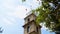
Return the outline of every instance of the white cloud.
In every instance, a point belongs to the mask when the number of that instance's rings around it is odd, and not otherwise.
[[[7,15],[18,17],[21,19],[23,19],[26,15],[26,13],[30,11],[30,9],[24,6],[20,5],[15,8],[13,8],[14,12],[9,13],[11,12],[7,13]],[[26,8],[27,10],[28,11],[25,10]],[[11,9],[11,8],[10,7],[10,9]]]
[[[49,28],[45,27],[45,23],[40,23],[40,24],[42,27],[42,29],[46,29],[47,30]]]
[[[0,15],[4,15],[0,18],[5,18],[2,20],[8,24],[11,24],[11,21],[7,20],[6,17],[7,16],[9,16],[14,17],[12,16],[22,19],[26,16],[26,12],[27,13],[31,10],[28,6],[20,5],[19,1],[22,2],[19,0],[0,0],[2,1],[0,5],[0,13],[1,11]],[[37,4],[32,2],[31,4],[34,6],[32,7],[37,6],[33,4]],[[14,19],[10,19],[10,20],[15,21]],[[27,8],[27,12],[26,10]],[[33,0],[33,1],[34,1],[35,0]],[[27,4],[28,4],[28,3],[27,2]],[[6,16],[5,17],[5,15],[6,15]]]
[[[3,18],[3,20],[5,23],[3,24],[9,25],[14,24],[10,22],[12,21],[10,21],[5,18]]]
[[[18,6],[16,9],[15,14],[17,17],[23,18],[27,15],[25,14],[30,11],[30,9],[24,6]],[[27,12],[26,10],[27,8]]]
[[[21,18],[25,16],[26,13],[31,9],[28,8],[22,5],[16,5],[15,2],[17,3],[19,0],[3,0],[1,7],[3,10],[6,10],[2,12],[7,12],[5,13],[6,15],[10,15],[10,16],[16,16],[20,18],[21,17]],[[26,8],[28,9],[28,11],[25,10]],[[17,2],[16,1],[17,1]]]
[[[15,4],[15,2],[18,3],[19,0],[3,0],[0,5],[0,15],[2,16],[0,17],[2,20],[7,25],[15,24],[13,22],[17,21],[14,18],[9,18],[9,17],[13,17],[13,16],[22,19],[26,16],[26,14],[28,12],[31,10],[27,7],[22,5],[19,5],[19,4]],[[25,9],[27,9],[27,11]],[[9,17],[6,16],[9,16]],[[17,1],[17,2],[16,1]]]

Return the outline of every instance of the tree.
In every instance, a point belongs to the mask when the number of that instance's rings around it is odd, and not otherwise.
[[[53,31],[57,34],[60,34],[60,6],[59,8],[60,4],[60,0],[40,0],[42,1],[42,5],[34,10],[32,10],[38,14],[37,17],[36,21],[38,25],[40,23],[45,23],[45,26],[49,28],[49,29]]]
[[[39,13],[38,14],[36,22],[39,24],[40,23],[44,23],[46,24],[44,25],[53,31],[57,33],[55,34],[60,34],[60,6],[59,8],[60,4],[60,0],[41,0],[42,2],[42,4],[39,8],[35,9],[35,12]]]

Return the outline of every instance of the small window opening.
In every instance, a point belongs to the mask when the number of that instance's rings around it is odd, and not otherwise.
[[[28,23],[30,21],[29,17],[28,19]]]
[[[38,26],[37,28],[37,33],[38,31]]]
[[[27,32],[31,31],[30,30],[30,26],[27,27]]]

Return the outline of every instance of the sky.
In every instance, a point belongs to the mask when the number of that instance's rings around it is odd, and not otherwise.
[[[20,0],[0,0],[0,27],[2,27],[3,31],[3,33],[0,33],[1,34],[24,34],[24,30],[22,26],[24,25],[24,19],[27,15],[26,14],[30,11],[32,10],[30,9],[34,9],[38,7],[39,6],[38,1],[34,0],[27,0],[27,1],[22,3],[22,1]],[[41,27],[43,28],[41,30],[42,34],[55,34],[52,32],[50,32],[45,29],[45,27]],[[31,6],[32,4],[32,8]],[[26,10],[27,8],[27,12]]]

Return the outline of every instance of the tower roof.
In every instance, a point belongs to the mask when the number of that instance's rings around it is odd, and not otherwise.
[[[26,17],[25,16],[24,20],[28,17],[32,15],[36,17],[36,15],[35,14],[31,12],[32,13],[28,13]]]
[[[25,20],[30,17],[31,18],[30,16],[33,15],[31,16],[38,17],[34,14],[36,13],[28,12],[26,17],[23,19]],[[22,26],[24,27],[29,24],[30,24],[32,23],[30,22],[35,22],[36,25],[36,21],[34,20],[31,21],[29,21],[30,23],[26,23]],[[41,26],[39,25],[37,26],[41,28]]]

